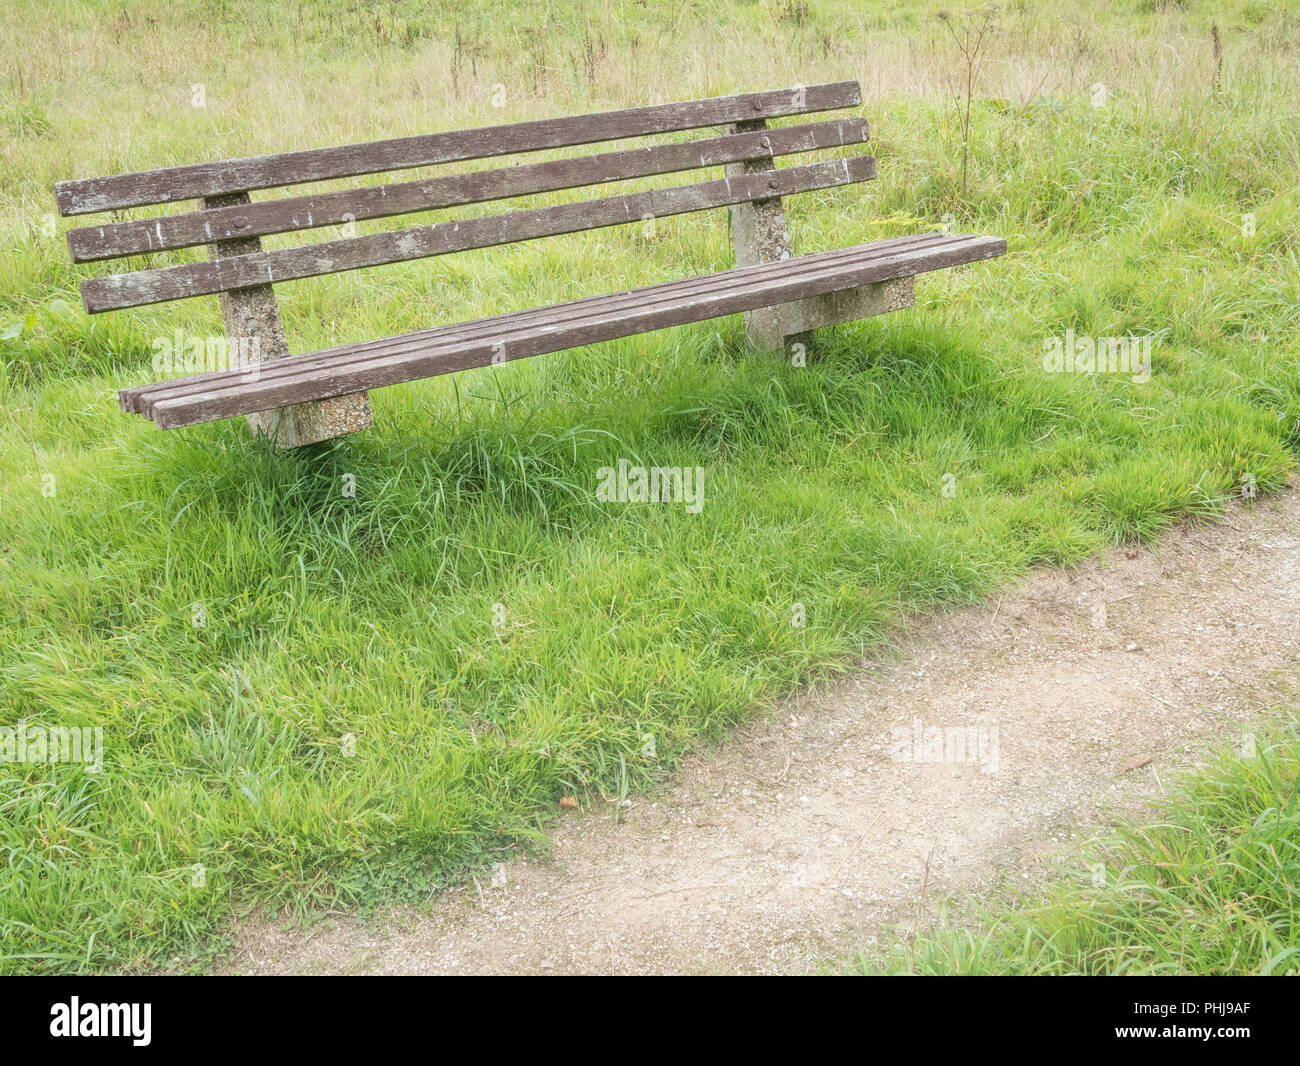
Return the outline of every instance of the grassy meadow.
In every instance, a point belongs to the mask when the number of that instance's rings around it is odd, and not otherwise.
[[[104,768],[0,761],[0,972],[202,969],[239,917],[259,910],[294,915],[420,902],[468,868],[544,840],[564,797],[596,805],[666,781],[677,761],[764,706],[886,644],[909,613],[980,600],[1033,567],[1069,565],[1118,542],[1151,540],[1184,517],[1211,518],[1246,485],[1277,492],[1291,479],[1300,438],[1300,10],[1288,3],[1129,0],[1000,4],[974,79],[963,184],[966,66],[952,38],[971,17],[954,5],[838,0],[508,4],[413,0],[337,5],[318,0],[7,0],[0,15],[0,723],[103,727]],[[166,433],[117,409],[116,390],[149,381],[155,338],[221,332],[215,297],[87,317],[76,286],[112,266],[70,264],[53,202],[55,180],[845,78],[860,79],[881,177],[867,185],[797,196],[786,204],[797,253],[943,227],[1006,237],[1007,257],[919,278],[914,309],[824,332],[815,362],[795,368],[746,350],[739,319],[725,319],[374,393],[374,430],[296,453],[276,454],[234,420]],[[730,267],[725,211],[624,227],[278,285],[290,348],[302,351]],[[598,469],[620,461],[704,469],[702,510],[598,502]],[[1065,334],[1151,338],[1151,379],[1044,372],[1044,341]],[[516,203],[529,206],[687,180],[670,177]],[[447,216],[360,223],[363,234]],[[202,258],[198,249],[156,257],[155,265]]]

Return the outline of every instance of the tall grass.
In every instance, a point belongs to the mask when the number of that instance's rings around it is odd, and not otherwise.
[[[1211,90],[1210,6],[1006,6],[972,101],[968,191],[962,196],[953,57],[940,23],[909,5],[727,3],[668,11],[655,5],[254,4],[206,0],[69,3],[8,4],[1,15],[0,198],[7,233],[0,256],[0,722],[103,725],[108,764],[98,776],[67,766],[1,763],[0,951],[8,969],[34,971],[200,965],[233,915],[261,906],[293,912],[422,900],[459,871],[520,843],[541,843],[560,796],[609,797],[659,781],[687,749],[885,641],[905,613],[979,599],[1035,565],[1069,565],[1116,541],[1149,539],[1186,516],[1212,516],[1249,476],[1267,493],[1291,478],[1299,409],[1295,14],[1242,3],[1223,15],[1224,81]],[[153,338],[219,330],[216,300],[198,300],[89,319],[79,310],[76,269],[47,227],[55,179],[843,77],[862,79],[882,178],[868,187],[796,197],[788,206],[798,250],[812,251],[944,224],[1008,237],[1006,259],[921,279],[915,310],[829,331],[812,366],[780,366],[745,350],[737,321],[725,320],[374,393],[374,431],[291,455],[272,454],[233,421],[165,434],[116,410],[115,389],[147,380]],[[600,232],[284,285],[278,291],[294,350],[369,338],[731,265],[725,215],[716,213]],[[1042,339],[1064,332],[1156,336],[1153,380],[1044,374]],[[704,511],[595,502],[598,468],[619,460],[705,469]]]

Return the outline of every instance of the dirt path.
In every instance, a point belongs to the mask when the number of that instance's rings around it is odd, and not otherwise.
[[[926,900],[1040,872],[1047,855],[1071,850],[1075,826],[1104,824],[1109,812],[1159,790],[1213,734],[1232,735],[1259,710],[1294,692],[1300,651],[1300,492],[1232,511],[1225,524],[1173,533],[1157,553],[1120,554],[1070,573],[1039,574],[992,606],[919,622],[894,661],[869,663],[826,693],[804,696],[743,730],[712,756],[689,761],[678,785],[656,802],[633,802],[616,825],[611,808],[567,817],[555,831],[553,856],[545,862],[512,861],[468,888],[445,893],[424,913],[403,912],[382,925],[347,922],[305,930],[245,926],[223,971],[248,973],[705,972],[804,972],[850,951],[889,925],[914,921],[928,869]]]

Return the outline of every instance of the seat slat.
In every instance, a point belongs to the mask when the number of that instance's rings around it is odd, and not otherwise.
[[[73,262],[88,262],[200,245],[218,241],[308,229],[649,176],[864,143],[870,137],[866,121],[857,116],[839,120],[715,137],[512,167],[198,211],[68,230],[67,239]]]
[[[471,335],[440,346],[436,330],[426,334],[410,349],[400,347],[407,338],[392,338],[395,353],[369,355],[363,362],[347,361],[346,349],[316,354],[322,365],[304,364],[294,376],[249,382],[237,371],[222,375],[230,384],[210,381],[204,391],[155,401],[150,411],[156,424],[166,429],[360,391],[584,345],[930,271],[1005,254],[1006,244],[1001,238],[935,236],[917,246],[880,255],[870,244],[847,250],[851,255],[829,260],[830,252],[759,267],[747,267],[708,276],[714,283],[701,289],[681,290],[682,281],[634,290],[640,301],[630,308],[616,297],[597,297],[577,316],[568,305],[556,305],[556,310],[571,313],[540,327]]]
[[[875,177],[874,158],[864,155],[719,180],[427,226],[86,280],[81,286],[84,305],[91,314],[137,306],[462,251],[617,225],[864,181]]]
[[[432,344],[444,345],[476,336],[499,335],[518,330],[536,330],[581,316],[592,310],[606,311],[643,306],[666,295],[673,297],[693,296],[706,290],[737,283],[734,270],[529,309],[408,333],[399,336],[360,342],[321,352],[306,353],[270,360],[257,366],[258,381],[290,377],[305,371],[314,372],[381,355],[386,356]],[[123,410],[147,415],[156,401],[198,392],[230,381],[229,371],[215,371],[122,389],[118,397]],[[926,232],[802,257],[801,263],[831,264],[851,258],[867,259],[861,248],[869,248],[872,257],[933,244],[943,236]],[[788,269],[785,261],[751,266],[740,280],[746,282],[774,276]]]
[[[54,189],[59,212],[66,216],[130,208],[423,166],[607,141],[857,106],[862,102],[859,83],[850,81],[657,105],[585,115],[536,120],[485,128],[420,135],[360,144],[297,151],[108,176],[56,182]]]

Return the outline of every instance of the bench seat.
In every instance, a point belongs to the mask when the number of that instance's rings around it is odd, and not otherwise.
[[[931,233],[865,244],[563,303],[277,359],[253,367],[200,374],[122,390],[119,397],[121,409],[148,417],[164,430],[311,401],[322,400],[414,380],[572,348],[676,325],[691,323],[778,304],[792,303],[1002,255],[1007,247],[1002,238]]]

